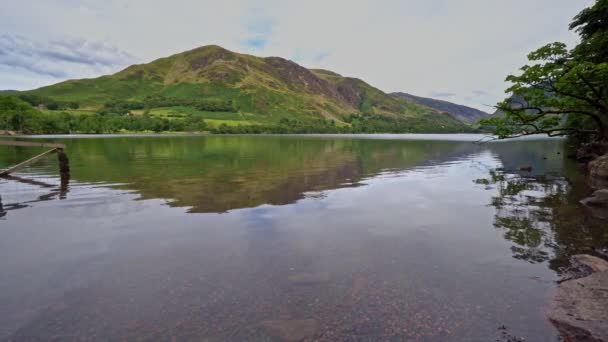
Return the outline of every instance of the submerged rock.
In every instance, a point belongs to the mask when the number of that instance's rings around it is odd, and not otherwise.
[[[317,321],[313,319],[305,319],[301,320],[272,320],[262,321],[260,324],[270,335],[281,339],[285,341],[300,341],[305,338],[313,336],[318,330],[319,326]]]
[[[560,332],[566,341],[608,341],[608,262],[590,255],[578,255],[573,257],[574,261],[591,269],[594,273],[583,278],[570,280],[563,282],[558,285],[556,293],[551,303],[548,315],[549,319]]]
[[[600,189],[602,190],[598,190],[593,193],[592,197],[587,198],[582,201],[581,202],[586,205],[591,206],[604,207],[608,207],[608,189]]]
[[[600,247],[599,247],[595,249],[595,252],[602,256],[606,258],[608,258],[608,245]]]
[[[581,203],[590,208],[594,216],[604,219],[608,219],[608,189],[602,189],[594,192],[592,197],[587,198],[582,200]]]
[[[519,171],[528,172],[532,172],[533,169],[532,166],[526,165],[527,166],[522,166],[518,169]]]

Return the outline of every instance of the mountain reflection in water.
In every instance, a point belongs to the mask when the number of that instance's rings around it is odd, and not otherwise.
[[[405,141],[346,139],[331,139],[307,137],[277,137],[234,136],[199,137],[121,138],[61,140],[67,143],[72,161],[73,179],[86,183],[123,184],[115,187],[137,191],[143,199],[159,198],[168,199],[171,206],[186,207],[193,213],[219,212],[268,204],[280,205],[292,203],[303,198],[307,192],[327,190],[360,185],[365,178],[386,172],[393,172],[455,160],[480,149],[470,142],[456,141]],[[0,156],[0,162],[7,164],[27,157],[32,151],[18,148],[16,153]]]

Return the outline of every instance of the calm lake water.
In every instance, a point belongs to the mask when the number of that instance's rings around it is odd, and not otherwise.
[[[50,158],[0,182],[0,340],[282,341],[299,339],[329,341],[507,341],[520,336],[529,341],[556,341],[557,333],[544,317],[545,303],[572,254],[592,251],[608,242],[607,224],[594,218],[577,202],[590,192],[575,164],[566,160],[563,140],[535,140],[475,144],[481,136],[378,136],[181,136],[46,138],[66,143],[72,171],[69,181],[60,181],[56,159]],[[8,166],[42,151],[37,149],[0,147],[0,168]],[[518,171],[529,164],[532,172]]]

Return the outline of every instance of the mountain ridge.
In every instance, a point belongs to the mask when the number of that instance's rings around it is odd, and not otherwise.
[[[372,86],[358,78],[346,77],[332,71],[319,69],[309,69],[283,57],[261,57],[233,52],[216,45],[208,45],[154,60],[148,63],[131,65],[116,73],[95,78],[70,80],[20,93],[51,98],[58,101],[77,101],[83,109],[97,110],[106,107],[108,103],[119,101],[135,103],[146,103],[151,98],[178,99],[182,101],[208,100],[221,101],[232,106],[232,120],[241,119],[250,123],[276,123],[282,120],[296,120],[304,122],[319,120],[329,120],[345,125],[352,125],[352,120],[376,120],[399,121],[406,132],[409,124],[413,131],[462,131],[468,129],[465,125],[449,115],[406,99],[399,99]],[[152,107],[152,114],[161,112]]]
[[[409,100],[428,107],[451,114],[456,118],[464,122],[471,124],[475,123],[482,119],[489,117],[491,114],[474,108],[448,101],[418,96],[402,92],[394,92],[390,95]]]

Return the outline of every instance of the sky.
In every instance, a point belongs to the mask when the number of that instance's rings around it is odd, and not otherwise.
[[[73,78],[88,78],[116,72],[131,64],[142,63],[204,45],[217,44],[233,51],[262,56],[282,56],[307,67],[329,69],[345,76],[357,77],[386,92],[398,91],[460,103],[491,112],[495,103],[505,97],[505,77],[525,64],[527,53],[547,43],[561,41],[571,46],[577,42],[576,34],[568,30],[568,24],[579,11],[592,4],[593,0],[308,0],[171,0],[0,0],[0,89],[31,89]]]

